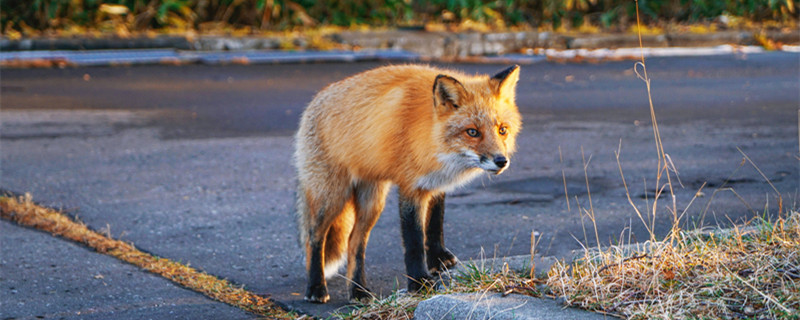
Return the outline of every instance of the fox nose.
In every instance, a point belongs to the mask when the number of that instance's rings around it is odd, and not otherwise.
[[[508,161],[506,157],[501,155],[500,156],[496,156],[494,159],[494,163],[500,168],[504,168],[507,165]]]

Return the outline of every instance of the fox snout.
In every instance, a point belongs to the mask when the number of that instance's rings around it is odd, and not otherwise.
[[[498,155],[500,156],[495,157],[493,161],[496,165],[497,167],[501,168],[505,168],[508,163],[508,159],[504,156],[502,155]]]
[[[509,161],[507,157],[501,154],[499,154],[492,156],[484,156],[486,155],[480,157],[480,167],[486,171],[494,174],[498,175],[508,167]]]

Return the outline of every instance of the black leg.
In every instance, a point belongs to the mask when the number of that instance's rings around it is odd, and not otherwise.
[[[308,272],[308,285],[304,300],[317,303],[326,303],[330,298],[327,291],[326,281],[324,277],[323,264],[323,254],[324,241],[311,241],[310,248],[310,262]]]
[[[351,300],[358,300],[367,299],[373,297],[372,293],[366,286],[366,280],[364,268],[365,253],[365,249],[363,245],[357,249],[355,256],[355,268],[350,289],[351,295]]]
[[[400,194],[400,202],[399,206],[403,244],[405,249],[405,261],[407,273],[409,277],[408,284],[408,290],[411,292],[419,291],[424,285],[424,283],[429,282],[432,278],[427,269],[425,257],[424,235],[420,217],[420,204]]]
[[[426,231],[427,265],[431,273],[437,273],[453,267],[457,264],[458,260],[455,255],[450,252],[444,245],[443,228],[443,224],[445,204],[445,194],[443,193],[433,197],[429,205],[429,218]]]

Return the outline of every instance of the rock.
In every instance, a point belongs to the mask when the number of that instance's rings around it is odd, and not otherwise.
[[[467,270],[466,265],[474,265],[486,270],[498,272],[502,270],[507,263],[509,270],[526,273],[530,272],[531,260],[529,255],[520,255],[518,256],[513,256],[497,258],[493,258],[475,261],[461,261],[455,268],[454,272],[466,272]],[[557,260],[555,257],[549,256],[545,256],[535,255],[533,262],[535,265],[535,271],[537,275],[547,272],[550,268]]]
[[[582,320],[605,319],[602,315],[583,310],[571,308],[565,308],[553,300],[537,298],[516,294],[512,294],[505,297],[498,293],[488,294],[476,294],[452,294],[435,296],[427,300],[420,302],[415,312],[414,319],[426,320],[431,319],[493,319],[497,320],[510,319],[542,319],[555,320],[578,319]]]

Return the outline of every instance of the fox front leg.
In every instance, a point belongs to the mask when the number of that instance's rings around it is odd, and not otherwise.
[[[427,201],[421,201],[401,194],[399,198],[399,211],[401,223],[401,228],[404,250],[404,257],[408,278],[408,288],[409,292],[416,292],[423,288],[426,283],[431,283],[433,279],[428,270],[426,261],[425,246],[425,235],[422,224],[427,207]]]
[[[443,233],[443,224],[445,204],[445,193],[433,196],[428,206],[429,210],[426,232],[427,266],[431,274],[443,272],[455,266],[458,262],[457,257],[445,247]]]

